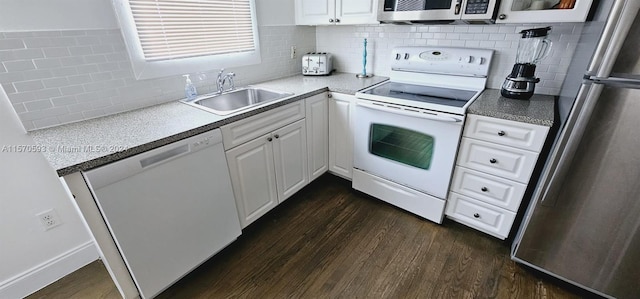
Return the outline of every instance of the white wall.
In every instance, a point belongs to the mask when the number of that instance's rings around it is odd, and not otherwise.
[[[256,0],[257,17],[260,26],[294,25],[295,25],[295,21],[294,0]]]
[[[0,0],[0,114],[0,151],[4,145],[26,145],[34,143],[25,133],[23,125],[35,129],[34,119],[43,120],[39,125],[44,126],[107,114],[172,100],[182,95],[183,84],[180,77],[150,81],[135,82],[128,74],[128,59],[118,29],[118,25],[109,0]],[[0,248],[0,298],[20,298],[58,279],[97,258],[97,251],[77,212],[54,171],[40,154],[0,153]],[[311,27],[299,28],[293,25],[293,0],[257,0],[263,58],[262,65],[232,69],[238,74],[237,83],[244,84],[300,72],[299,59],[290,59],[288,48],[295,44],[301,53],[315,49],[315,29]],[[63,91],[81,90],[83,94],[106,92],[107,88],[96,90],[103,82],[120,79],[130,86],[114,98],[126,100],[115,104],[116,108],[109,110],[104,107],[104,101],[81,103],[84,98],[75,97],[67,98],[66,104],[83,104],[93,111],[86,114],[71,111],[66,107],[51,107],[66,101],[52,102],[50,106],[39,101],[51,99],[35,93],[29,108],[34,110],[29,120],[21,119],[16,115],[29,112],[24,101],[10,103],[5,93],[16,94],[15,81],[45,80],[46,76],[62,78],[54,89],[69,87]],[[9,72],[2,62],[22,60],[32,62],[46,54],[45,48],[58,48],[52,52],[68,50],[69,56],[53,58],[53,62],[58,64],[60,73],[54,73],[52,68],[31,70]],[[45,232],[35,214],[52,208],[56,209],[64,224]],[[85,74],[65,75],[69,71],[77,72],[95,68],[110,75]],[[201,91],[205,92],[211,89],[213,80],[210,76],[197,84]],[[112,59],[119,70],[100,70],[99,63],[83,60],[94,54],[90,59],[105,60],[105,69],[114,67]],[[12,48],[14,38],[22,40],[23,48]],[[25,46],[30,42],[41,45],[34,51]],[[81,65],[63,67],[62,63],[78,63],[78,58],[82,60]],[[60,118],[54,114],[63,110],[67,118]],[[86,80],[70,82],[68,76],[82,76],[71,78]],[[277,9],[282,5],[289,5],[288,10]],[[78,41],[98,44],[78,45]],[[53,80],[40,83],[54,84]],[[163,92],[160,87],[170,91]]]
[[[118,28],[118,26],[109,0],[0,0],[0,31],[29,31],[52,30],[63,30],[83,28],[84,29],[95,29]]]
[[[41,153],[23,153],[11,152],[10,146],[21,145],[34,145],[33,141],[25,132],[18,118],[14,112],[4,91],[0,87],[0,166],[0,247],[0,298],[18,298],[33,292],[99,257],[98,253],[89,234],[59,179]],[[54,208],[63,224],[45,232],[35,214]]]

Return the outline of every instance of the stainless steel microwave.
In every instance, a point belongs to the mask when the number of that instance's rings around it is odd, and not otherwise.
[[[385,23],[432,23],[436,22],[445,23],[453,22],[474,23],[493,23],[497,14],[499,8],[500,0],[379,0],[378,21]]]

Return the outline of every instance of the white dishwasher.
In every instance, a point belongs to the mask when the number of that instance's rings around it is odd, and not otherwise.
[[[84,173],[97,205],[139,291],[142,298],[151,298],[158,294],[233,241],[241,234],[241,230],[223,147],[220,129],[211,131],[158,148]]]

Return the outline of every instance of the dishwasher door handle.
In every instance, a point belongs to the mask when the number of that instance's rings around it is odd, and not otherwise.
[[[140,160],[140,164],[142,168],[146,168],[151,166],[181,155],[189,152],[189,144],[184,144],[180,146],[154,155],[150,157],[144,158]]]

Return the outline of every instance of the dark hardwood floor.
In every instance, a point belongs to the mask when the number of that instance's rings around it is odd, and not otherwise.
[[[509,244],[448,220],[441,225],[427,221],[351,189],[350,182],[326,174],[247,228],[239,239],[161,294],[157,298],[576,298],[589,296],[576,289],[526,270],[509,259]],[[101,263],[95,262],[29,297],[34,298],[119,298],[118,293]]]

